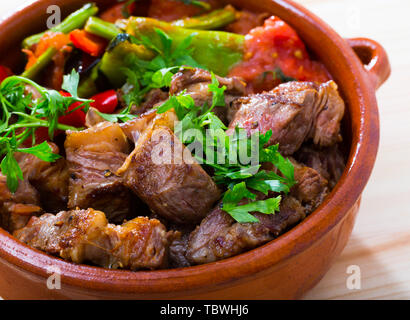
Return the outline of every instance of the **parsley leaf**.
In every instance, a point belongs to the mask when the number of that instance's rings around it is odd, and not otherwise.
[[[212,71],[211,76],[212,81],[209,85],[209,91],[213,93],[213,96],[211,110],[216,106],[225,106],[225,100],[224,93],[227,88],[226,87],[226,86],[219,87],[219,82],[216,77],[214,73]]]
[[[71,73],[72,74],[64,75],[63,80],[62,89],[65,90],[69,93],[70,93],[72,97],[78,98],[78,96],[77,94],[80,77],[78,73],[73,69]]]
[[[34,155],[38,158],[44,161],[51,162],[53,162],[60,158],[61,158],[61,156],[52,152],[50,145],[46,142],[45,141],[40,144],[29,148],[17,148],[16,151],[30,154]]]
[[[7,178],[7,186],[9,190],[13,193],[17,190],[18,186],[18,180],[23,180],[23,174],[21,169],[17,161],[14,156],[13,152],[9,151],[2,160],[0,165],[1,171]]]
[[[223,199],[223,205],[222,209],[231,215],[237,222],[242,223],[247,223],[260,222],[257,218],[250,214],[252,212],[259,212],[265,214],[273,214],[279,210],[279,205],[281,198],[280,196],[274,198],[270,198],[266,200],[262,200],[250,202],[246,204],[238,204],[244,199],[249,199],[253,200],[256,199],[256,195],[250,192],[246,186],[245,181],[237,184],[231,189],[225,192]]]
[[[172,77],[181,67],[200,67],[200,65],[193,59],[191,55],[193,48],[190,49],[191,43],[195,33],[188,36],[175,48],[173,48],[173,39],[167,33],[160,29],[155,29],[155,32],[159,39],[160,45],[155,45],[153,41],[149,38],[144,36],[137,38],[129,36],[126,41],[130,41],[135,44],[143,45],[157,54],[156,57],[149,61],[143,60],[133,55],[127,56],[127,64],[129,67],[122,70],[127,75],[127,83],[121,88],[125,94],[124,99],[127,104],[139,105],[142,101],[146,93],[152,89],[169,87],[171,83]]]
[[[269,197],[269,192],[280,193],[288,193],[291,187],[295,184],[294,175],[294,168],[291,162],[279,154],[278,145],[265,146],[271,138],[272,130],[260,135],[259,131],[248,137],[244,129],[236,128],[231,136],[226,133],[227,128],[221,120],[212,111],[215,106],[225,106],[225,99],[224,94],[226,87],[220,85],[216,76],[212,73],[212,80],[208,87],[209,92],[212,92],[212,103],[209,108],[206,103],[202,106],[196,106],[194,100],[184,91],[177,95],[170,96],[168,100],[156,109],[158,114],[174,109],[180,122],[175,126],[175,135],[191,150],[196,149],[204,152],[194,155],[198,162],[213,169],[213,179],[218,184],[227,186],[228,190],[224,193],[222,209],[232,216],[237,222],[244,223],[258,222],[259,220],[253,216],[251,212],[258,212],[266,214],[274,214],[279,208],[281,197],[270,197],[264,200],[258,200],[255,191]],[[260,170],[263,162],[270,162],[276,167],[279,173],[272,171]],[[249,157],[257,157],[257,163],[249,161]]]
[[[126,122],[135,119],[137,116],[127,113],[127,112],[115,114],[111,114],[103,113],[99,111],[94,111],[100,116],[107,121],[115,123],[120,121],[122,122]]]
[[[57,160],[60,156],[52,153],[52,149],[46,142],[36,145],[36,130],[41,127],[48,128],[49,138],[53,139],[55,130],[79,130],[77,128],[59,123],[59,117],[66,114],[69,106],[74,102],[82,102],[81,106],[88,106],[91,100],[83,99],[79,98],[77,92],[79,76],[74,70],[71,74],[64,77],[64,81],[63,88],[72,95],[68,97],[61,95],[57,90],[50,90],[39,85],[35,82],[27,78],[19,76],[12,76],[4,79],[0,85],[0,108],[1,112],[0,139],[0,157],[4,156],[1,163],[1,171],[7,178],[7,184],[10,191],[15,192],[18,186],[18,181],[23,179],[20,168],[14,156],[14,152],[22,152],[32,154],[44,161],[51,162]],[[34,99],[32,94],[27,93],[27,87],[31,87],[40,94],[40,98]],[[20,148],[21,145],[31,137],[32,148]],[[9,121],[13,118],[13,122]]]

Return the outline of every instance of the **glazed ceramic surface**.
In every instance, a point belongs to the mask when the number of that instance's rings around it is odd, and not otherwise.
[[[351,233],[359,207],[361,194],[368,180],[375,161],[379,139],[379,122],[375,91],[389,76],[390,68],[386,53],[378,43],[365,38],[345,40],[333,31],[328,25],[305,9],[287,0],[259,0],[249,1],[233,0],[228,2],[236,6],[258,11],[266,11],[278,16],[294,27],[309,48],[326,66],[337,83],[347,105],[347,112],[344,123],[344,137],[350,147],[347,165],[341,180],[320,207],[300,224],[270,243],[241,255],[214,263],[181,269],[135,272],[105,269],[83,265],[75,265],[30,248],[16,240],[5,231],[0,229],[0,295],[7,299],[41,299],[50,298],[65,299],[69,298],[80,299],[291,299],[300,297],[320,280],[343,249]],[[32,3],[0,22],[0,63],[17,66],[20,60],[19,45],[24,37],[45,28],[46,8],[53,3],[59,5],[66,14],[88,2],[77,0],[41,0]],[[60,290],[49,290],[45,284],[51,267],[61,270],[62,286]],[[100,5],[112,4],[112,0],[95,1]]]

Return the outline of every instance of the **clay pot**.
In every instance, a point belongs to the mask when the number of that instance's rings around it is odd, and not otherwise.
[[[246,253],[219,262],[193,267],[171,270],[133,272],[117,270],[111,270],[83,265],[76,265],[51,256],[22,244],[5,231],[0,229],[0,295],[7,299],[48,298],[103,299],[218,299],[222,298],[237,299],[286,299],[299,298],[322,278],[345,246],[351,233],[359,207],[361,195],[368,180],[375,161],[379,140],[379,122],[375,90],[389,77],[390,67],[386,53],[378,43],[368,39],[343,39],[324,22],[302,7],[288,0],[234,0],[229,2],[236,6],[253,10],[266,11],[278,16],[294,27],[308,47],[326,66],[337,83],[347,105],[347,113],[345,121],[345,139],[351,141],[347,165],[342,178],[323,204],[303,222],[273,241]],[[52,4],[59,5],[64,13],[68,13],[87,2],[78,0],[39,0],[26,6],[0,22],[0,63],[16,64],[19,57],[19,44],[24,37],[45,28],[46,8]],[[57,267],[61,272],[62,290],[48,290],[46,284],[49,266]],[[105,0],[96,2],[101,5],[113,2]]]

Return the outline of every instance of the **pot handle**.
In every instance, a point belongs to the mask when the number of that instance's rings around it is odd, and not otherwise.
[[[373,40],[366,38],[354,38],[350,39],[347,39],[347,41],[350,46],[354,51],[361,61],[365,69],[368,73],[372,82],[376,89],[380,87],[388,78],[390,74],[391,70],[390,63],[386,52],[384,48],[377,42]]]

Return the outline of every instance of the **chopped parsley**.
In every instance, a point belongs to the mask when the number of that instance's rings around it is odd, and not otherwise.
[[[132,66],[123,70],[127,76],[127,82],[123,87],[123,91],[125,92],[124,99],[127,105],[139,105],[142,101],[146,93],[153,89],[158,88],[169,87],[174,73],[184,66],[193,67],[201,67],[192,57],[193,48],[190,48],[192,39],[196,34],[194,33],[183,40],[176,48],[172,48],[173,40],[165,32],[160,29],[155,29],[156,34],[160,40],[161,46],[156,46],[151,39],[142,35],[140,39],[130,36],[130,40],[135,44],[143,45],[148,49],[156,53],[156,57],[149,61],[143,60],[134,55],[127,56],[128,64]]]
[[[68,107],[74,102],[79,102],[83,103],[79,107],[85,106],[87,108],[91,100],[78,98],[77,91],[79,80],[79,75],[74,71],[70,74],[65,76],[62,88],[70,93],[72,97],[65,97],[55,90],[50,90],[43,87],[31,80],[20,76],[12,76],[5,79],[0,86],[0,102],[1,114],[0,137],[0,157],[3,157],[0,165],[1,171],[7,178],[7,185],[10,191],[14,193],[18,189],[18,180],[23,180],[22,172],[14,156],[14,152],[30,153],[42,160],[50,162],[57,160],[60,156],[53,153],[51,148],[46,142],[36,145],[36,129],[43,127],[48,128],[49,139],[53,139],[56,130],[79,130],[77,128],[58,123],[58,118],[62,115],[66,114]],[[38,99],[34,99],[32,94],[27,94],[26,85],[33,87],[42,96]],[[22,148],[21,145],[31,137],[31,148]]]
[[[175,128],[175,133],[184,145],[199,147],[203,152],[203,157],[194,154],[199,163],[213,169],[213,178],[216,183],[226,188],[223,198],[223,205],[222,209],[232,216],[239,223],[258,222],[258,219],[250,213],[259,212],[265,214],[274,214],[279,208],[281,196],[272,197],[272,193],[288,193],[291,187],[296,183],[294,177],[294,167],[290,161],[282,156],[278,150],[278,145],[265,146],[272,136],[272,130],[262,134],[258,132],[248,137],[244,129],[237,128],[228,135],[226,127],[213,111],[215,106],[225,106],[224,93],[227,87],[221,86],[213,73],[212,81],[208,88],[212,95],[212,105],[196,106],[193,98],[185,91],[172,97],[158,108],[156,112],[161,113],[174,109],[180,121]],[[241,152],[245,151],[246,155],[256,156],[256,162],[243,162],[241,158]],[[267,162],[273,164],[277,171],[269,171],[261,169],[261,164]],[[256,191],[270,197],[262,200],[257,200]],[[193,134],[186,134],[191,129],[195,129]]]

